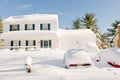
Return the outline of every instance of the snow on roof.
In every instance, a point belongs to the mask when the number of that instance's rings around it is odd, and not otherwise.
[[[57,20],[58,19],[58,15],[53,14],[55,15],[51,14],[30,14],[32,15],[27,15],[13,16],[9,17],[3,20],[3,22],[23,22],[28,21],[26,22],[31,21],[38,21],[51,20]]]
[[[90,29],[80,29],[78,30],[61,30],[57,31],[59,32],[58,36],[59,34],[59,37],[71,38],[76,37],[86,37],[91,38],[96,37],[96,36],[92,30]],[[63,35],[64,35],[64,36],[63,37]]]
[[[17,40],[21,39],[19,40],[24,39],[30,39],[28,40],[32,39],[30,40],[37,39],[43,39],[56,38],[57,37],[55,32],[53,31],[14,31],[10,32],[6,32],[1,34],[0,37],[2,39],[8,39]]]

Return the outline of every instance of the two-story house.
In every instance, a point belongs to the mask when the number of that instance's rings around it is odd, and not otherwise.
[[[97,43],[96,42],[96,35],[89,29],[71,30],[65,30],[59,29],[58,15],[46,14],[32,14],[34,15],[29,15],[13,16],[3,20],[3,32],[0,37],[2,39],[4,39],[4,44],[5,42],[4,48],[17,49],[21,48],[25,49],[34,48],[58,48],[64,50],[66,50],[74,48],[79,48],[83,46],[85,44],[89,42]]]

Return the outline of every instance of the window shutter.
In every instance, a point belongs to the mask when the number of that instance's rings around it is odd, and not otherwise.
[[[27,30],[27,24],[25,24],[25,30]]]
[[[48,30],[50,30],[50,24],[48,24]]]
[[[28,40],[26,40],[26,46],[28,46]]]
[[[49,40],[49,48],[51,48],[51,40]]]
[[[12,31],[12,25],[10,25],[10,31]]]
[[[20,25],[18,23],[18,32],[20,29]]]
[[[11,46],[13,46],[13,41],[11,41]]]
[[[36,43],[34,39],[33,42],[33,46],[36,46]]]
[[[21,41],[19,41],[19,46],[21,46]]]
[[[41,48],[43,48],[43,40],[40,41]]]
[[[35,30],[35,24],[32,24],[33,30]]]
[[[40,24],[40,30],[43,30],[43,24]]]

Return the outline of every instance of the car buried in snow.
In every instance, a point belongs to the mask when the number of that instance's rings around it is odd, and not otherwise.
[[[96,56],[96,58],[95,58],[98,66],[100,67],[104,67],[108,66],[108,65],[116,68],[120,68],[120,48],[109,48],[107,49],[101,50]]]
[[[90,58],[87,54],[87,52],[86,52],[82,49],[71,49],[69,50],[65,53],[64,58],[65,68],[69,69],[70,68],[87,68],[92,66],[93,64],[92,60]]]

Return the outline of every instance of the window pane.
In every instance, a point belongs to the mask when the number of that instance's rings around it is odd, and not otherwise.
[[[43,24],[43,30],[48,30],[48,25],[47,24]]]
[[[48,46],[48,41],[46,39],[44,42],[44,48],[47,48]]]
[[[27,24],[27,30],[33,30],[32,24]]]

